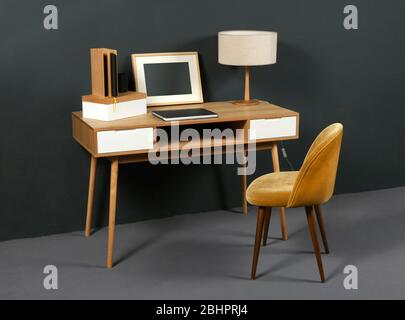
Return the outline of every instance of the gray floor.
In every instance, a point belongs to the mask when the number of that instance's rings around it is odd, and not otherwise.
[[[322,255],[328,282],[320,284],[315,258],[313,254],[303,209],[287,210],[287,217],[290,239],[286,241],[279,240],[280,232],[277,216],[273,215],[269,245],[262,249],[259,262],[258,279],[254,281],[249,280],[254,232],[257,214],[252,208],[248,217],[237,214],[238,210],[193,214],[118,226],[116,236],[115,266],[111,271],[104,268],[106,245],[106,229],[98,230],[89,240],[80,232],[30,239],[17,240],[0,243],[0,299],[89,299],[93,298],[108,299],[320,299],[405,299],[405,187],[372,192],[337,196],[324,206],[324,215],[332,254]],[[57,266],[59,273],[59,290],[48,291],[43,288],[43,267],[49,264]],[[359,271],[359,290],[346,291],[343,286],[343,268],[348,264],[357,266]]]

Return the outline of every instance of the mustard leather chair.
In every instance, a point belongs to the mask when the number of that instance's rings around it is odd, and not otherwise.
[[[315,211],[326,253],[329,253],[328,245],[320,205],[328,201],[333,194],[338,163],[343,133],[343,126],[338,122],[327,127],[320,133],[311,146],[299,171],[277,172],[264,175],[254,180],[249,186],[246,192],[247,201],[251,204],[259,207],[252,267],[251,278],[255,280],[261,240],[263,235],[263,245],[266,245],[272,207],[305,207],[310,234],[319,270],[321,281],[325,281],[324,273],[315,223]]]

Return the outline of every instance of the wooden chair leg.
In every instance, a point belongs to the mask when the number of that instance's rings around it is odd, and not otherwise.
[[[110,189],[109,213],[108,241],[107,265],[107,268],[112,268],[113,264],[113,254],[114,238],[115,228],[116,206],[117,189],[118,173],[118,159],[114,159],[111,163]]]
[[[263,207],[259,207],[258,210],[258,214],[256,232],[255,242],[253,258],[251,274],[251,279],[255,279],[256,277],[256,273],[258,260],[260,249],[264,219],[265,213],[265,208]]]
[[[285,208],[282,207],[278,210],[280,210],[280,222],[282,234],[282,239],[284,240],[288,240],[287,225],[286,223]],[[274,142],[271,151],[272,155],[273,171],[275,172],[279,172],[280,170],[279,158],[278,153],[278,147],[276,142]]]
[[[287,224],[286,221],[285,209],[284,207],[280,207],[279,210],[280,210],[279,214],[280,220],[281,229],[282,233],[282,239],[284,240],[288,240]]]
[[[266,207],[265,210],[264,224],[263,231],[263,246],[266,246],[268,237],[269,223],[270,225],[271,215],[271,207]]]
[[[97,158],[91,156],[90,172],[89,179],[88,199],[87,204],[86,220],[85,231],[85,236],[88,237],[91,235],[91,230],[92,212],[93,208],[94,196],[95,180],[96,174]]]
[[[314,207],[310,206],[305,208],[306,212],[308,225],[313,246],[315,253],[319,271],[321,280],[323,282],[325,282],[325,278],[324,273],[321,256],[320,252],[319,243],[317,237],[315,223],[315,218],[313,208]]]
[[[318,223],[320,231],[324,246],[325,252],[327,254],[329,254],[329,248],[327,239],[326,234],[323,216],[320,205],[315,205],[314,207]]]

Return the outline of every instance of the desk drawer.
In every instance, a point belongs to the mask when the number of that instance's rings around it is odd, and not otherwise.
[[[251,140],[268,139],[284,137],[293,137],[297,135],[297,120],[295,116],[290,117],[286,117],[273,119],[263,119],[251,120],[250,123],[249,139]]]
[[[109,131],[101,131],[97,132],[97,143],[98,153],[104,153],[121,152],[139,150],[144,150],[153,148],[153,128],[142,128],[140,129],[123,130]]]

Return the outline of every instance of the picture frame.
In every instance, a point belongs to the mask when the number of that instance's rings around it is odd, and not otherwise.
[[[203,98],[199,63],[198,52],[169,52],[167,53],[150,53],[132,54],[131,57],[136,90],[147,94],[147,105],[152,106],[203,103]],[[163,88],[164,84],[158,83],[157,82],[165,82],[171,87],[172,92],[167,88]],[[161,68],[163,81],[159,80],[159,68]],[[183,87],[176,87],[178,82],[182,82]],[[176,72],[171,78],[171,70]],[[151,83],[150,78],[153,78],[155,83]],[[145,73],[153,73],[153,77]],[[160,88],[153,88],[154,85]]]

